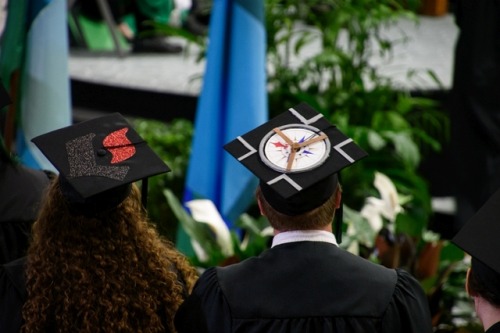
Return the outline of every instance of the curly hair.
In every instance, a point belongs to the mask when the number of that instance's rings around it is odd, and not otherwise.
[[[139,189],[134,184],[130,195],[116,208],[91,218],[80,215],[72,215],[56,178],[51,185],[37,220],[33,227],[33,239],[28,252],[26,272],[26,283],[28,298],[22,310],[24,323],[21,332],[157,332],[174,331],[173,318],[179,306],[191,290],[197,277],[196,271],[182,254],[178,252],[170,242],[161,238],[156,229],[147,218],[141,206]]]
[[[304,230],[320,228],[320,229],[332,223],[335,213],[337,196],[339,195],[340,187],[321,205],[305,213],[299,215],[291,216],[282,213],[273,208],[265,198],[259,185],[256,191],[256,197],[260,202],[262,211],[269,221],[272,227],[280,231],[299,230]]]

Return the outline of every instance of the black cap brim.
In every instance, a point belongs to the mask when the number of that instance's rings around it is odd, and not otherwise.
[[[500,261],[498,254],[500,251],[500,244],[499,240],[500,232],[500,191],[498,189],[478,211],[460,230],[453,238],[452,242],[470,255],[500,274]]]

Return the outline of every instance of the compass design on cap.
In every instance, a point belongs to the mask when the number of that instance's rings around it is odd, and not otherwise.
[[[260,141],[259,152],[262,161],[269,167],[279,172],[289,173],[309,171],[323,164],[329,155],[330,149],[330,141],[327,135],[315,127],[302,124],[291,124],[274,128]]]

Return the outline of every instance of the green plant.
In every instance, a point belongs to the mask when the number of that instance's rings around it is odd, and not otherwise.
[[[196,210],[193,204],[191,207],[192,211],[192,215],[186,210],[171,190],[165,189],[163,193],[168,203],[182,227],[189,236],[196,254],[190,258],[191,262],[198,267],[224,266],[259,254],[268,248],[269,241],[272,235],[272,231],[267,220],[263,217],[255,218],[247,214],[242,214],[235,224],[240,229],[237,233],[235,230],[229,230],[217,211],[214,204],[207,200],[192,200],[192,204],[197,203],[199,209],[203,210],[200,218],[196,219]]]
[[[155,176],[149,178],[148,184],[148,213],[151,220],[157,224],[160,233],[170,239],[174,241],[177,228],[177,220],[173,214],[169,206],[165,204],[163,193],[164,188],[170,188],[177,196],[182,197],[183,193],[185,178],[185,174],[189,160],[189,156],[191,149],[191,142],[193,134],[193,126],[192,122],[186,119],[175,119],[168,123],[147,119],[138,118],[133,120],[133,125],[137,132],[147,141],[150,146],[171,169],[171,172]]]
[[[440,255],[438,273],[422,281],[424,289],[428,295],[436,333],[454,332],[471,333],[478,333],[484,331],[481,324],[475,315],[474,306],[470,296],[468,296],[465,289],[466,273],[470,265],[468,258],[464,256],[464,252],[448,241],[442,241],[442,249]]]

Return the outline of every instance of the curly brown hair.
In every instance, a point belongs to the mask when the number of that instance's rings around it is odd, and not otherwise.
[[[68,204],[61,192],[57,179],[52,183],[38,218],[33,227],[33,239],[29,249],[26,269],[28,298],[23,308],[24,323],[21,332],[157,332],[174,331],[173,318],[179,306],[191,290],[197,277],[197,273],[184,256],[176,250],[173,244],[161,238],[153,224],[148,220],[141,206],[139,189],[134,184],[130,195],[116,208],[92,218],[70,214]]]

